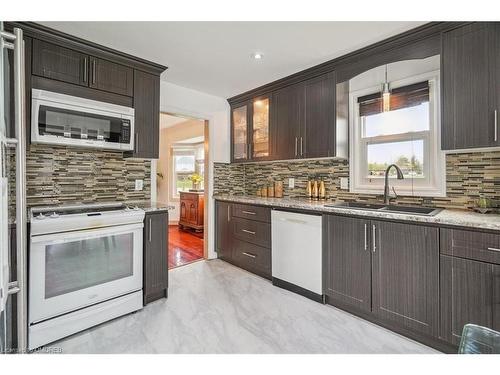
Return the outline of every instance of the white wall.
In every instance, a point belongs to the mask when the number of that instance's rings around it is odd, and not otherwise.
[[[208,204],[208,223],[209,227],[208,240],[208,258],[215,258],[216,254],[214,250],[215,239],[214,230],[214,218],[215,204],[212,198],[213,192],[213,162],[230,162],[230,114],[229,105],[225,98],[218,97],[166,82],[161,81],[160,90],[160,111],[207,120],[209,121],[209,162],[208,191],[209,195]],[[152,183],[155,183],[156,168],[152,167]],[[152,193],[152,200],[156,195]]]

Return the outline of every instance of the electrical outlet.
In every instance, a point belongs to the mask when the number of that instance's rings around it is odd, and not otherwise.
[[[344,190],[348,190],[349,188],[349,181],[348,177],[340,177],[340,188]]]
[[[295,179],[293,178],[289,178],[288,181],[288,186],[290,189],[294,189],[295,185]]]
[[[143,187],[144,181],[140,179],[136,179],[135,182],[135,190],[138,191],[143,190]]]

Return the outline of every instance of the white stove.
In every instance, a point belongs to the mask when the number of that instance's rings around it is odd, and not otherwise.
[[[33,349],[108,320],[142,308],[142,278],[143,232],[144,211],[136,206],[128,206],[118,203],[54,207],[32,208],[30,217],[31,225],[29,259],[29,348]]]
[[[31,227],[31,235],[36,235],[54,233],[76,230],[82,230],[92,228],[120,225],[144,221],[144,211],[135,205],[126,205],[119,203],[108,203],[106,204],[70,205],[65,206],[32,208],[30,217]]]

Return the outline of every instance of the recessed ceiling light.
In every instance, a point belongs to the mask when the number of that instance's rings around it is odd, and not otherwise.
[[[254,53],[252,54],[252,58],[253,58],[257,60],[259,60],[263,58],[263,54],[261,53]]]

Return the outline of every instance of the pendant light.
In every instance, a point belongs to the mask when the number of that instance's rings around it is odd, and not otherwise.
[[[390,94],[391,96],[389,85],[387,78],[387,65],[385,65],[385,81],[382,87],[382,96],[383,112],[387,112],[390,111]]]

